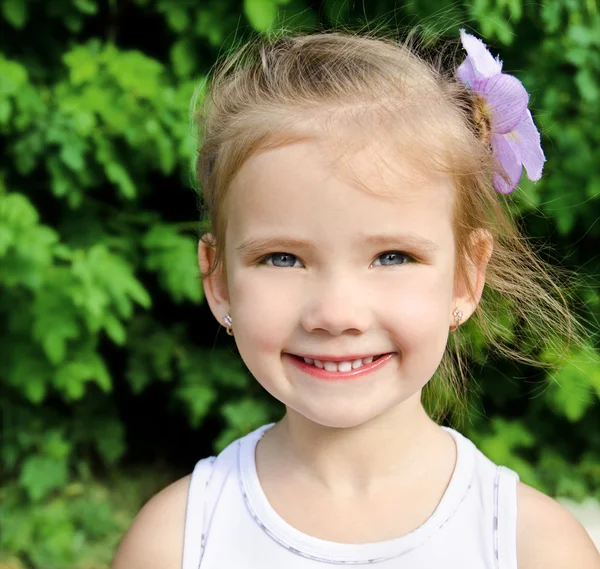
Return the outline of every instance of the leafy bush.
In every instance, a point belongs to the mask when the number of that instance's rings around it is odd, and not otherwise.
[[[344,0],[323,1],[316,10],[303,0],[211,0],[200,4],[191,0],[134,0],[126,4],[88,0],[2,0],[3,33],[0,39],[0,133],[6,153],[0,159],[0,380],[2,419],[0,462],[0,566],[87,569],[107,567],[116,544],[143,500],[176,474],[173,468],[142,476],[130,466],[148,433],[133,432],[127,417],[139,415],[151,392],[163,402],[168,421],[184,415],[189,432],[210,434],[215,449],[278,415],[281,409],[257,388],[227,344],[213,346],[215,324],[201,310],[203,296],[194,254],[200,230],[190,171],[197,142],[188,122],[189,101],[218,54],[239,39],[278,27],[313,28],[317,23],[353,25],[375,20],[422,21],[426,33],[437,34],[440,20],[448,33],[457,35],[458,23],[468,21],[503,55],[506,68],[517,71],[531,93],[536,120],[543,128],[548,159],[547,176],[535,186],[526,182],[514,202],[529,233],[539,240],[549,237],[557,255],[582,272],[597,275],[598,199],[600,192],[600,15],[592,3],[576,0],[534,4],[518,1],[480,0],[462,5],[444,0],[418,0],[396,9],[392,0],[376,0],[357,10]],[[597,428],[600,379],[598,354],[592,342],[551,377],[495,358],[481,346],[470,422],[464,429],[492,459],[517,469],[524,480],[548,492],[578,498],[600,494],[600,435]],[[580,293],[593,320],[600,306],[595,288]],[[551,363],[557,356],[547,349],[541,356]],[[169,390],[152,391],[165,382]],[[194,452],[211,452],[208,445]],[[153,456],[167,451],[166,443]]]

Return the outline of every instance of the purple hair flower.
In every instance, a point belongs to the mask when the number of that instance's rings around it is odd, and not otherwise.
[[[529,96],[523,85],[516,77],[502,73],[502,63],[498,58],[494,58],[481,40],[461,30],[461,42],[468,56],[456,71],[457,77],[469,87],[476,95],[482,112],[489,122],[491,133],[491,146],[501,170],[493,172],[493,185],[499,192],[507,194],[512,192],[519,182],[524,166],[529,180],[536,181],[540,179],[545,158],[540,141],[540,136],[528,108]]]

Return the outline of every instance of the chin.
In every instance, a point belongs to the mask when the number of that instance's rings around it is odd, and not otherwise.
[[[324,427],[340,429],[346,429],[358,427],[367,423],[388,411],[390,407],[376,408],[367,408],[359,403],[355,403],[350,406],[341,406],[335,405],[325,409],[317,409],[313,407],[294,407],[294,410],[308,420],[314,423]]]

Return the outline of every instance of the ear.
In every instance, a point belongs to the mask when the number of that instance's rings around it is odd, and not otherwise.
[[[458,325],[453,313],[457,309],[463,312],[462,322],[466,321],[473,313],[479,304],[484,288],[487,267],[493,252],[493,238],[489,230],[479,229],[472,232],[469,238],[471,255],[466,257],[464,275],[458,275],[455,283],[453,308],[450,317],[450,327]]]
[[[200,239],[198,247],[198,261],[200,269],[202,275],[207,275],[202,277],[204,292],[210,308],[214,316],[221,325],[223,324],[223,319],[230,309],[228,289],[224,271],[221,265],[216,270],[209,274],[207,274],[214,261],[216,254],[215,241],[212,235],[206,234]]]

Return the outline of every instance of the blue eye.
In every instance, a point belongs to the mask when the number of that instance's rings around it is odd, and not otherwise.
[[[302,267],[302,264],[296,256],[286,253],[273,253],[265,257],[263,261],[264,264],[273,266],[278,267],[286,268],[297,267]]]
[[[378,256],[373,263],[373,266],[389,266],[400,265],[408,263],[412,261],[412,257],[408,254],[397,251],[388,251]]]

